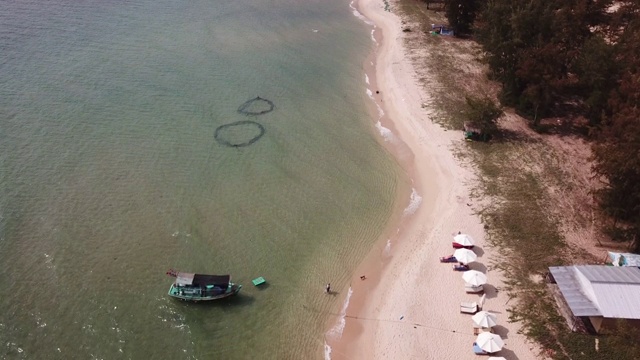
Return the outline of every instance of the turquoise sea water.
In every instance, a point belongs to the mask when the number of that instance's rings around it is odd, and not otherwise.
[[[0,0],[0,331],[0,359],[302,359],[322,357],[325,326],[341,297],[321,294],[327,280],[341,292],[355,266],[385,229],[403,180],[394,161],[377,141],[366,106],[362,65],[372,46],[367,27],[353,15],[344,0],[202,1],[16,1]],[[245,286],[238,297],[210,304],[186,304],[165,295],[173,279],[164,275],[169,268],[206,273],[228,273]],[[217,127],[247,119],[263,126],[264,135],[248,147],[227,147],[214,140]],[[274,102],[274,111],[257,117],[237,113],[238,106],[257,95]],[[256,124],[220,129],[219,134],[234,144],[246,142],[260,133]],[[269,285],[255,289],[249,280],[264,275]]]

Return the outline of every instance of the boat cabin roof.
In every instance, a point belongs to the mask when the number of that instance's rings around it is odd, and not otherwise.
[[[196,286],[200,287],[211,286],[216,286],[224,288],[228,287],[230,280],[230,275],[209,275],[190,273],[178,272],[175,283],[180,286]]]

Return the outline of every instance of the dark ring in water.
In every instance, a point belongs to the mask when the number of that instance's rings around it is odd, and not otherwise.
[[[267,99],[262,98],[259,96],[249,100],[244,103],[239,107],[237,111],[242,114],[249,115],[253,115],[255,116],[265,114],[274,110],[275,106],[273,102]],[[263,102],[269,105],[268,109],[260,111],[251,111],[247,109],[255,102]]]
[[[244,120],[222,125],[216,128],[214,136],[215,140],[219,143],[226,146],[233,147],[243,147],[248,146],[254,143],[260,139],[265,133],[265,128],[260,124],[254,121]],[[227,128],[238,126],[242,126],[244,125],[253,125],[259,129],[259,134],[247,141],[242,143],[233,143],[221,137],[221,131]]]

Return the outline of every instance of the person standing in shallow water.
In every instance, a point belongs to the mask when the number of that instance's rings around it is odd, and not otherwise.
[[[330,287],[330,283],[329,282],[326,286],[325,291],[326,293],[330,293],[331,289]]]

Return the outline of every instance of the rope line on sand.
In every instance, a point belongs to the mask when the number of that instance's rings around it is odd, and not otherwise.
[[[438,327],[430,326],[418,323],[411,323],[399,320],[383,319],[366,318],[348,315],[345,315],[345,318],[349,318],[353,319],[369,321],[385,322],[402,323],[407,325],[414,326],[414,328],[419,327],[446,332],[464,335],[468,335],[477,336],[472,333],[469,333],[450,329],[446,329]]]
[[[406,321],[387,319],[366,318],[350,315],[344,315],[345,318],[368,321],[382,322],[395,323],[400,323],[411,326],[425,328],[445,332],[466,335],[477,336],[472,333],[467,333],[467,332],[430,326],[418,323],[410,323]],[[313,309],[303,304],[303,308],[307,309],[307,310],[334,316],[341,316],[343,315],[332,312]]]

